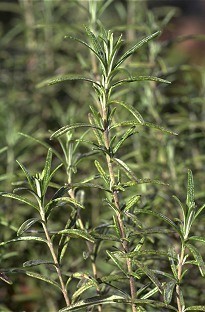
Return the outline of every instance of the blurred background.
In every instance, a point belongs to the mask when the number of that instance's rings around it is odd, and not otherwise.
[[[140,130],[139,136],[133,136],[122,157],[140,177],[148,177],[162,180],[169,183],[170,187],[147,186],[143,185],[139,191],[144,195],[144,201],[152,199],[153,206],[160,207],[166,215],[172,218],[177,217],[177,208],[172,198],[173,193],[183,200],[185,196],[186,172],[189,167],[193,172],[196,186],[196,198],[198,205],[203,204],[205,197],[205,138],[205,23],[205,1],[201,0],[149,0],[135,1],[115,0],[108,1],[102,13],[98,17],[106,29],[111,29],[116,35],[123,34],[125,50],[141,38],[158,30],[162,31],[160,37],[138,51],[127,64],[129,72],[135,75],[153,75],[172,81],[171,85],[160,85],[153,82],[129,85],[129,89],[123,89],[119,95],[122,100],[136,107],[146,121],[153,122],[177,132],[178,136],[165,135],[155,130]],[[47,149],[44,145],[49,144],[58,149],[55,142],[49,142],[50,133],[71,122],[81,122],[86,121],[92,99],[90,85],[75,82],[42,88],[37,87],[41,81],[59,75],[72,73],[79,74],[85,73],[92,74],[90,55],[83,46],[63,38],[68,34],[85,39],[84,25],[88,25],[97,32],[99,23],[93,21],[88,9],[88,1],[60,0],[32,0],[6,1],[0,0],[0,7],[0,191],[10,191],[14,188],[13,184],[22,179],[22,174],[16,162],[16,158],[34,173],[42,169]],[[13,285],[8,285],[0,281],[0,311],[53,311],[62,305],[61,297],[37,281],[16,274],[12,275]],[[0,198],[0,240],[10,239],[16,235],[16,230],[25,219],[32,216],[32,211],[26,209],[17,203]],[[32,251],[22,244],[6,247],[7,257],[4,249],[0,249],[0,264],[2,268],[22,266],[22,262],[35,255],[38,250]],[[203,304],[205,294],[199,277],[196,285],[197,272],[193,271],[193,278],[188,301]],[[78,168],[79,174],[84,177],[93,169],[89,159]],[[91,224],[98,223],[101,213],[100,209],[96,208],[95,212],[90,211]],[[67,181],[62,171],[55,182],[62,185]],[[89,208],[96,203],[92,200],[88,200]],[[199,226],[197,230],[200,235],[205,229]],[[99,6],[107,1],[97,1]],[[123,117],[124,111],[119,113]]]

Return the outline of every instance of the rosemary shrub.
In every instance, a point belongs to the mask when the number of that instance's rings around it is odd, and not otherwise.
[[[2,196],[16,200],[33,209],[37,215],[24,221],[17,231],[17,237],[0,243],[1,247],[17,242],[25,241],[29,247],[31,240],[41,245],[46,258],[30,259],[23,263],[23,268],[10,268],[1,270],[1,279],[8,283],[12,283],[11,273],[24,274],[43,281],[51,285],[61,292],[64,299],[60,312],[69,311],[130,311],[134,312],[141,311],[205,311],[205,306],[187,306],[183,285],[184,278],[191,273],[191,266],[198,266],[201,276],[205,276],[205,264],[195,242],[205,242],[205,237],[192,234],[192,225],[197,222],[205,206],[197,207],[194,196],[194,184],[192,172],[188,170],[187,196],[184,204],[175,195],[176,203],[180,208],[180,215],[174,221],[151,206],[152,202],[144,204],[139,193],[139,185],[147,183],[158,184],[166,187],[162,181],[145,178],[139,178],[122,157],[126,152],[124,147],[131,137],[138,135],[139,129],[152,128],[165,134],[176,135],[175,133],[159,125],[145,121],[136,108],[120,99],[120,90],[131,83],[151,81],[169,84],[166,80],[153,76],[133,76],[126,69],[126,62],[136,51],[159,35],[159,31],[142,39],[124,53],[121,53],[123,43],[122,36],[115,38],[112,32],[102,28],[98,36],[90,28],[85,27],[89,42],[69,36],[66,38],[82,44],[90,51],[93,66],[92,71],[88,76],[70,75],[61,76],[40,83],[39,87],[77,80],[91,85],[92,95],[90,99],[85,99],[85,104],[93,100],[88,117],[88,123],[72,123],[64,126],[53,133],[50,139],[59,143],[58,148],[52,141],[49,145],[45,165],[41,173],[30,174],[23,164],[18,162],[27,181],[10,193],[2,193]],[[95,220],[96,224],[92,224],[89,219],[89,196],[99,197],[96,203],[104,219]],[[157,236],[168,241],[170,236],[175,237],[178,243],[176,248],[170,244],[166,250],[156,250],[153,238]],[[59,229],[58,224],[52,229],[50,221],[61,214],[61,209],[67,209],[66,218],[63,228]],[[78,171],[78,165],[84,163],[91,168],[91,175],[82,179]],[[66,183],[62,185],[53,182],[59,171]],[[146,227],[146,218],[148,214],[156,224]],[[130,114],[130,119],[123,120],[119,110]],[[71,264],[76,254],[81,266]],[[53,154],[58,165],[52,171],[52,162]],[[165,271],[159,263],[166,262]],[[53,195],[51,188],[58,188]],[[37,269],[30,270],[31,266]],[[95,209],[94,204],[91,209]]]

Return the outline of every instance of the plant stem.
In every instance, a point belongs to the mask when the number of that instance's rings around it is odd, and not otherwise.
[[[95,262],[92,255],[93,251],[93,248],[91,243],[87,241],[86,242],[87,248],[90,256],[92,269],[94,278],[96,279],[98,278],[97,271],[96,263]],[[79,225],[81,230],[85,230],[85,228],[80,215],[78,215],[78,219]],[[70,197],[75,200],[76,199],[75,196],[73,189],[70,189],[69,192]],[[72,176],[71,171],[70,174],[68,176],[68,184],[71,184]],[[98,305],[98,312],[102,312],[102,308],[101,305]],[[96,289],[98,294],[100,294],[100,289],[98,286]],[[67,170],[68,172],[70,171],[68,170]]]
[[[112,194],[115,206],[116,206],[118,212],[116,216],[119,227],[121,234],[122,244],[122,248],[125,253],[129,253],[129,247],[126,238],[125,230],[122,218],[120,211],[120,207],[119,200],[118,192],[112,189],[112,185],[113,187],[116,183],[115,182],[115,178],[112,160],[110,156],[106,153],[106,159],[109,172]],[[134,278],[135,277],[131,276],[132,272],[132,264],[130,259],[126,257],[126,263],[128,272],[130,277],[129,278],[130,290],[132,305],[132,312],[136,312],[136,307],[134,303],[136,290],[135,289],[135,285]],[[109,150],[110,148],[109,127],[108,118],[108,114],[106,106],[107,106],[107,103],[104,103],[104,107],[102,110],[103,116],[102,114],[103,123],[105,127],[104,132],[104,141],[106,149]],[[104,99],[106,99],[106,95],[105,94]]]
[[[177,302],[178,312],[183,312],[183,309],[180,298],[181,288],[180,286],[183,269],[184,261],[185,252],[185,248],[184,245],[182,245],[181,252],[178,264],[178,285],[177,283],[176,288]]]
[[[41,217],[43,222],[42,223],[43,228],[47,241],[48,246],[52,257],[55,265],[56,270],[59,280],[61,287],[62,292],[67,306],[71,305],[70,304],[70,302],[65,284],[64,283],[60,267],[59,263],[57,259],[52,241],[50,237],[49,232],[47,228],[44,212],[42,203],[40,206],[40,211]]]

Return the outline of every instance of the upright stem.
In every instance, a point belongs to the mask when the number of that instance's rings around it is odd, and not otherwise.
[[[181,253],[180,256],[178,264],[178,285],[177,283],[176,288],[177,302],[178,312],[183,312],[183,308],[181,304],[180,297],[181,288],[180,284],[182,275],[184,262],[185,250],[184,246],[182,245]]]
[[[48,231],[44,214],[44,210],[43,209],[42,204],[40,204],[40,211],[41,217],[43,222],[42,223],[43,228],[47,241],[48,246],[52,257],[54,262],[56,271],[58,276],[61,287],[62,292],[67,306],[71,305],[70,304],[70,302],[65,284],[64,283],[60,267],[57,257],[55,253],[54,247]]]
[[[92,269],[94,278],[97,279],[98,277],[97,273],[97,269],[96,264],[92,256],[93,251],[93,247],[90,242],[86,241],[87,248],[90,256]],[[80,215],[79,215],[78,219],[79,225],[81,229],[81,230],[85,230],[85,228]],[[73,189],[70,189],[69,192],[70,197],[73,199],[75,199],[75,195]],[[71,184],[72,177],[71,174],[69,174],[68,179],[68,183]],[[98,312],[102,312],[102,308],[101,305],[98,305]],[[97,287],[97,293],[100,294],[100,289],[101,288]]]
[[[114,190],[112,190],[112,194],[115,206],[116,206],[117,210],[118,211],[116,216],[119,227],[121,234],[122,244],[122,248],[125,253],[129,253],[129,247],[126,238],[125,230],[122,218],[120,211],[120,207],[119,200],[118,192]],[[135,283],[134,278],[132,275],[132,266],[131,259],[127,258],[126,259],[126,263],[129,276],[130,291],[132,303],[132,312],[136,312],[136,306],[134,303],[136,290],[135,287]],[[107,108],[107,103],[104,103],[102,111],[102,116],[104,127],[105,125],[104,132],[104,141],[106,149],[109,150],[110,146],[109,129],[108,117]],[[111,185],[111,189],[116,184],[114,172],[113,165],[111,157],[107,154],[106,155],[106,160],[109,172],[110,179]],[[104,98],[106,101],[106,94],[104,94]]]

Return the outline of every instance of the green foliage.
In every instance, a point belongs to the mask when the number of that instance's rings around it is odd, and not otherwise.
[[[149,11],[145,2],[128,1],[125,8],[122,1],[56,1],[41,1],[31,2],[22,1],[12,6],[4,5],[18,16],[16,25],[1,38],[5,52],[2,84],[10,80],[10,85],[1,91],[4,99],[9,93],[7,104],[0,100],[2,128],[0,153],[2,190],[1,194],[2,208],[0,216],[1,233],[0,252],[1,265],[0,278],[7,297],[14,293],[10,300],[3,299],[2,311],[105,311],[205,311],[203,293],[205,269],[203,246],[205,239],[203,229],[204,206],[203,128],[202,99],[198,95],[198,85],[194,86],[195,72],[190,65],[176,64],[177,60],[171,60],[169,42],[162,42],[157,38],[175,14],[174,10],[158,12]],[[16,64],[12,63],[10,49],[14,45],[25,47],[16,57]],[[138,19],[135,25],[127,25],[124,18],[133,11]],[[196,69],[201,76],[200,89],[204,93],[204,74],[201,69]],[[183,176],[189,166],[188,174],[186,195]],[[134,35],[136,42],[129,48],[126,41]],[[12,81],[9,72],[12,68],[16,74]],[[15,188],[11,192],[11,181]],[[20,103],[25,103],[23,111]],[[86,24],[83,30],[79,25]]]

